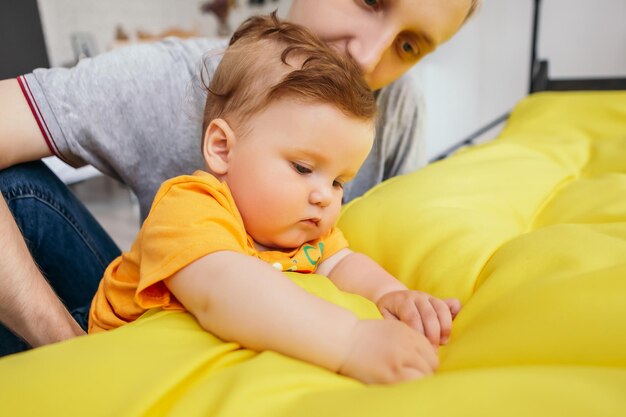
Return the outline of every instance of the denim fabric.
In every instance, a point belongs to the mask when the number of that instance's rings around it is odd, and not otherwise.
[[[120,250],[114,242],[83,205],[43,162],[38,161],[19,165],[0,171],[0,189],[24,237],[33,258],[52,287],[68,309],[83,328],[86,328],[89,306],[105,269],[114,258],[120,255]],[[28,349],[28,345],[21,340],[0,324],[0,356]]]

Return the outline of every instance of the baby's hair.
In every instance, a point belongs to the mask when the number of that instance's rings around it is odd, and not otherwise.
[[[345,57],[325,44],[315,35],[304,27],[279,20],[275,12],[268,16],[254,16],[245,21],[233,35],[226,51],[207,88],[208,94],[204,114],[203,133],[212,120],[219,118],[238,124],[244,123],[252,115],[267,107],[274,100],[287,96],[310,103],[330,104],[349,116],[365,120],[373,120],[376,113],[375,97],[363,78],[357,65],[352,59]]]

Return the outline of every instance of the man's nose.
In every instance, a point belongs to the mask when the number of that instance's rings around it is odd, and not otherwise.
[[[370,33],[364,36],[355,37],[349,40],[347,44],[347,53],[353,58],[360,68],[363,75],[367,75],[373,72],[381,60],[386,50],[392,45],[395,35],[392,30],[382,30],[374,33]]]

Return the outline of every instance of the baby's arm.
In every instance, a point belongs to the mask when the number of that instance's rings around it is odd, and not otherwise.
[[[417,338],[409,328],[400,322],[391,327],[378,320],[358,320],[354,314],[307,292],[267,264],[253,257],[231,251],[223,251],[208,255],[192,263],[165,281],[166,285],[181,303],[193,314],[204,329],[225,340],[238,342],[242,346],[256,350],[273,350],[370,383],[391,382],[412,379],[431,373],[437,364],[436,356],[425,340]],[[395,343],[388,343],[390,337]]]
[[[455,299],[449,299],[441,300],[423,292],[410,290],[370,258],[363,254],[353,252],[348,249],[343,249],[326,260],[318,267],[317,272],[328,277],[342,290],[361,295],[375,302],[384,317],[403,321],[411,327],[423,334],[436,346],[447,342],[451,330],[452,320],[460,309],[460,302]]]

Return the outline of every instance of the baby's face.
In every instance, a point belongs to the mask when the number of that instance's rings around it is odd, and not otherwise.
[[[252,116],[245,125],[246,136],[238,138],[230,154],[228,171],[221,179],[227,183],[243,219],[247,231],[261,249],[291,249],[318,238],[333,227],[340,212],[343,193],[343,184],[354,177],[367,156],[373,143],[374,133],[373,122],[349,117],[333,106],[326,104],[303,103],[293,99],[285,98],[276,101],[259,113]]]

